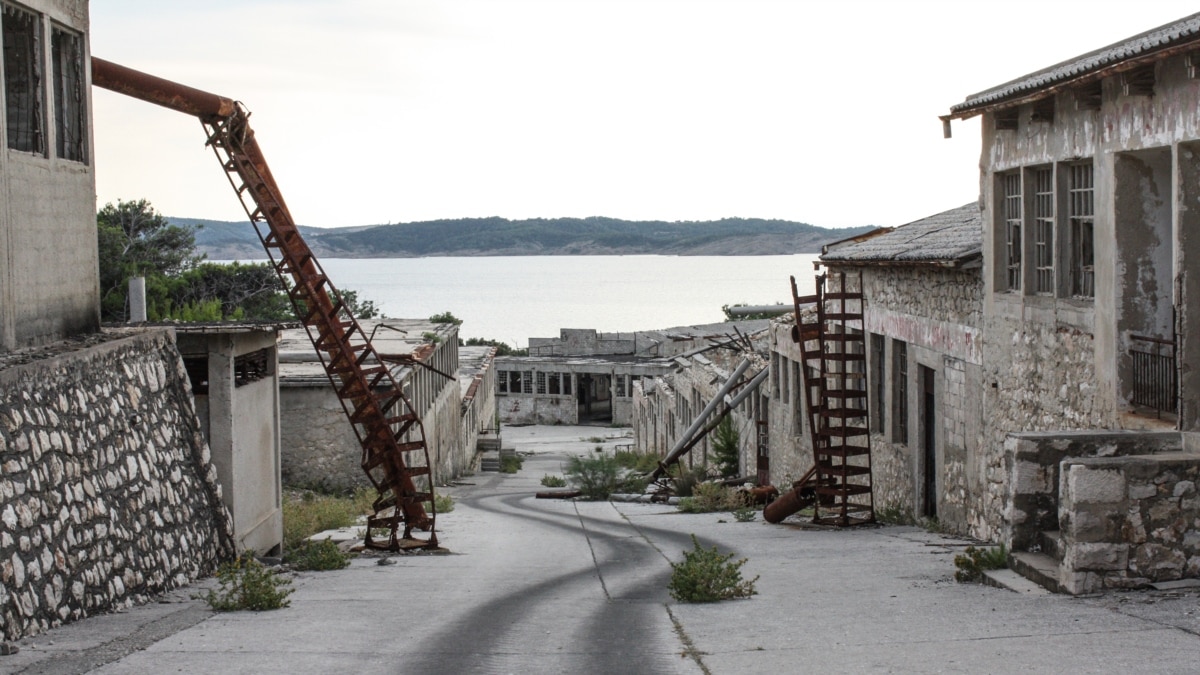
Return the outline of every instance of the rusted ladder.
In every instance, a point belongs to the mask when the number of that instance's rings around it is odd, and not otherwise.
[[[382,549],[437,547],[430,465],[422,421],[386,363],[382,361],[297,229],[249,127],[247,114],[239,104],[235,113],[225,118],[201,119],[208,137],[207,144],[213,148],[287,290],[297,317],[303,323],[362,447],[361,465],[377,491],[373,515],[368,518],[365,546]],[[420,540],[413,535],[413,529],[427,530],[430,536]],[[381,528],[389,532],[382,542],[374,538]],[[430,512],[424,510],[423,502],[430,502]]]
[[[248,112],[235,101],[92,57],[92,84],[199,118],[212,146],[284,285],[299,320],[303,323],[362,447],[361,464],[378,493],[367,527],[365,545],[374,549],[437,548],[431,468],[422,421],[386,363],[379,357],[299,232],[248,123]],[[422,540],[412,532],[419,529],[430,533]]]
[[[848,284],[845,274],[834,276],[835,289],[826,287],[831,280],[825,275],[817,276],[815,296],[798,296],[794,276],[792,288],[796,319],[792,337],[801,348],[803,377],[810,436],[814,454],[814,467],[805,478],[805,487],[812,488],[814,496],[814,523],[842,526],[874,522],[865,346],[861,277],[857,277],[858,289]],[[815,305],[815,312],[801,312],[801,305]]]

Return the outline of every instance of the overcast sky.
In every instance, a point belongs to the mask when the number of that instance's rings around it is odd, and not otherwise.
[[[938,116],[967,95],[1187,15],[1198,9],[1193,3],[1165,0],[994,2],[829,2],[742,0],[212,0],[202,3],[155,0],[92,0],[92,54],[241,101],[253,112],[252,124],[297,222],[317,226],[346,226],[460,217],[614,217],[628,219],[703,220],[730,217],[782,218],[824,226],[897,225],[963,204],[978,196],[979,121],[955,122],[953,139],[944,141]],[[97,88],[94,94],[98,202],[146,198],[166,215],[227,220],[246,218],[195,120]]]

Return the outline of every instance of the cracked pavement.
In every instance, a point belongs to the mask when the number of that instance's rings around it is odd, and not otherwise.
[[[793,524],[738,523],[728,514],[682,514],[664,505],[534,500],[544,474],[558,474],[569,455],[591,452],[599,435],[607,446],[626,442],[619,430],[590,427],[506,427],[505,444],[530,453],[520,474],[478,474],[445,491],[457,498],[455,511],[439,516],[440,538],[451,554],[396,556],[394,565],[380,566],[375,558],[361,557],[343,571],[296,574],[290,608],[271,612],[214,614],[192,597],[204,583],[168,594],[161,602],[79,622],[22,641],[20,654],[0,657],[0,673],[258,673],[282,668],[291,673],[614,673],[937,672],[1109,672],[1125,669],[1194,673],[1200,648],[1200,593],[1194,590],[1121,592],[1086,598],[1024,595],[997,588],[953,582],[953,555],[972,542],[911,527],[877,527],[838,531]],[[743,573],[759,577],[754,598],[707,605],[676,604],[666,592],[671,560],[678,560],[694,532],[704,544],[748,558]]]

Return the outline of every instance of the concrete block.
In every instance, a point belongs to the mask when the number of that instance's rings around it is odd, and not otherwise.
[[[1052,478],[1053,470],[1043,465],[1028,461],[1018,460],[1013,463],[1013,485],[1015,494],[1027,494],[1036,493],[1041,494],[1053,492]]]
[[[1134,500],[1147,499],[1157,496],[1158,492],[1157,486],[1149,483],[1129,483],[1127,488],[1129,499]]]
[[[1071,571],[1095,570],[1099,571],[1124,570],[1128,568],[1129,552],[1129,545],[1125,544],[1095,543],[1067,543],[1063,564],[1064,569]]]
[[[1094,593],[1102,589],[1102,580],[1100,576],[1093,572],[1068,571],[1064,568],[1060,573],[1059,586],[1062,591],[1074,595]]]
[[[1093,469],[1077,464],[1065,464],[1063,467],[1066,491],[1070,493],[1070,501],[1075,504],[1092,503],[1118,503],[1124,501],[1126,493],[1126,480],[1120,471],[1111,469]]]
[[[1070,540],[1080,543],[1095,543],[1106,542],[1110,539],[1109,530],[1110,519],[1106,514],[1084,509],[1072,511],[1069,518],[1060,519],[1066,526],[1064,532]]]

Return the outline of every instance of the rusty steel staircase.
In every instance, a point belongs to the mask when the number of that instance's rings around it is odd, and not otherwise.
[[[794,276],[791,283],[796,320],[791,337],[801,348],[804,393],[809,433],[814,454],[814,466],[795,489],[812,496],[815,523],[844,526],[874,522],[865,344],[861,275],[849,281],[844,273],[831,278],[820,274],[816,280],[816,294],[799,297]],[[802,306],[814,305],[816,311],[804,312]]]
[[[381,359],[300,234],[248,123],[249,115],[240,103],[104,61],[93,57],[93,84],[200,118],[209,144],[219,159],[288,294],[296,314],[306,330],[362,447],[361,465],[378,493],[363,541],[367,547],[386,550],[437,547],[431,466],[422,421],[387,363]],[[424,539],[414,533],[414,529],[429,533]]]

